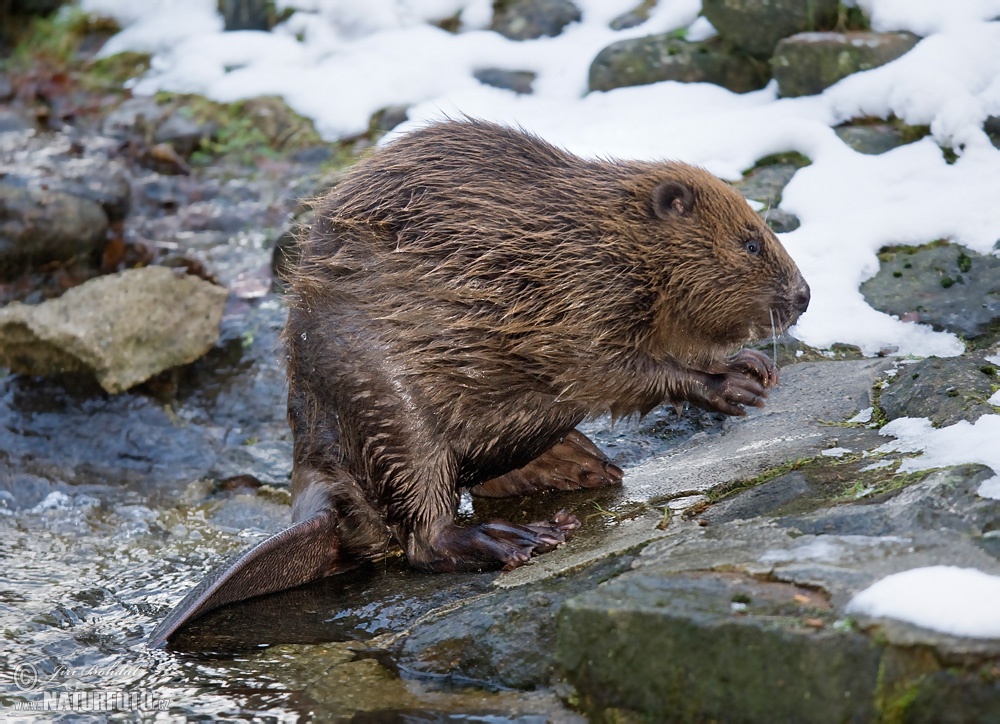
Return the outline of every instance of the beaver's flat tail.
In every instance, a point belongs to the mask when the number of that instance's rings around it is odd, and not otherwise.
[[[350,568],[351,564],[339,561],[340,543],[334,512],[324,510],[272,536],[215,569],[194,588],[185,597],[154,630],[147,641],[147,647],[158,648],[164,646],[177,631],[190,622],[211,610],[230,603],[295,587]]]

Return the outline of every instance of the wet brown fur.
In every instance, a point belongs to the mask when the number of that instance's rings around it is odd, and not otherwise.
[[[459,487],[493,484],[493,492],[521,491],[527,482],[487,483],[559,451],[564,459],[602,458],[573,449],[573,428],[587,416],[643,414],[660,403],[685,401],[737,415],[745,404],[759,405],[776,376],[767,362],[752,354],[724,357],[747,340],[763,337],[792,323],[808,303],[808,289],[780,242],[737,192],[703,170],[680,163],[584,160],[517,130],[474,120],[441,122],[406,135],[357,164],[334,190],[318,201],[316,219],[290,283],[290,315],[284,337],[288,358],[289,416],[295,438],[293,489],[299,520],[321,507],[335,511],[342,555],[373,557],[397,541],[415,565],[437,570],[513,566],[558,541],[566,520],[535,542],[510,543],[504,531],[461,529],[453,524]]]

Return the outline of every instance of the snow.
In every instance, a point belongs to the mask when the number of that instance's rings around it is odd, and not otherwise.
[[[973,569],[950,566],[932,566],[914,569],[890,575],[857,594],[847,606],[847,613],[900,620],[928,629],[957,636],[981,638],[1000,638],[1000,618],[996,604],[1000,599],[1000,577]]]
[[[899,418],[888,423],[879,432],[883,435],[897,438],[879,447],[875,452],[921,452],[920,456],[903,459],[898,470],[902,473],[968,463],[976,463],[990,467],[996,475],[981,484],[977,492],[982,497],[1000,499],[1000,444],[1000,415],[988,414],[971,423],[963,420],[949,426],[935,429],[927,418]]]

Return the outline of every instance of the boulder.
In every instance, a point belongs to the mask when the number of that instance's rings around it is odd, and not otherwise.
[[[813,0],[806,2],[799,0],[703,0],[703,14],[717,30],[720,36],[734,46],[760,59],[768,59],[781,39],[800,32],[832,29],[837,21],[839,0]]]
[[[97,201],[57,190],[24,187],[0,182],[0,279],[10,279],[25,271],[50,262],[67,262],[74,259],[89,259],[97,256],[104,244],[108,228],[108,218]]]
[[[893,33],[853,32],[844,33],[828,32],[808,32],[794,35],[779,41],[771,61],[774,76],[778,83],[780,95],[790,97],[816,94],[851,74],[884,65],[908,52],[920,39],[907,32]]]
[[[494,4],[494,14],[491,29],[513,40],[525,40],[548,36],[553,37],[559,35],[567,24],[581,20],[582,15],[578,7],[569,0],[497,0]]]
[[[752,59],[732,55],[716,37],[702,42],[690,42],[678,39],[669,33],[619,41],[605,48],[597,55],[590,68],[589,87],[591,91],[646,84],[669,80],[684,82],[707,82],[716,84],[735,92],[745,92],[761,88],[770,80],[767,66]]]
[[[179,275],[165,267],[148,267],[97,278],[70,290],[60,297],[35,306],[15,302],[0,310],[0,361],[13,372],[35,375],[90,371],[108,393],[119,393],[167,369],[192,362],[210,349],[218,338],[220,321],[227,294],[225,289],[193,276]]]
[[[938,243],[920,247],[887,248],[879,255],[881,263],[879,272],[861,285],[861,291],[868,303],[876,309],[908,320],[930,324],[934,329],[952,332],[981,347],[997,340],[1000,333],[1000,258],[990,254],[982,255],[952,244]]]

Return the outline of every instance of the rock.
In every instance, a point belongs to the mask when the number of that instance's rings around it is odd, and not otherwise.
[[[9,107],[0,107],[0,133],[27,131],[33,127],[32,122],[21,113]]]
[[[393,105],[381,109],[374,114],[370,120],[369,128],[377,132],[386,133],[408,120],[408,107],[404,105]]]
[[[645,0],[631,10],[616,17],[609,23],[609,27],[614,30],[624,30],[640,25],[648,20],[650,11],[656,4],[655,0]]]
[[[808,32],[787,37],[778,43],[771,61],[774,76],[778,83],[780,96],[791,97],[816,94],[851,74],[884,65],[908,52],[920,39],[909,33],[837,32]]]
[[[800,166],[790,163],[779,163],[781,162],[756,167],[751,170],[739,181],[734,182],[733,186],[743,194],[745,198],[764,204],[765,208],[758,213],[776,233],[787,233],[798,228],[801,224],[796,216],[775,207],[780,203],[783,190]]]
[[[760,59],[769,59],[780,40],[796,33],[832,29],[837,21],[839,0],[811,0],[807,3],[800,0],[703,0],[703,14],[717,30],[721,37],[738,48]]]
[[[94,159],[69,159],[57,167],[58,177],[36,177],[31,184],[35,186],[42,186],[93,201],[99,204],[111,222],[123,220],[128,214],[131,206],[131,181],[127,171],[119,162],[98,162]]]
[[[845,608],[853,595],[890,573],[928,565],[955,565],[1000,574],[1000,561],[978,544],[996,525],[1000,502],[976,496],[975,491],[993,472],[981,466],[963,466],[930,472],[882,504],[836,504],[809,514],[769,520],[758,518],[715,524],[672,523],[667,535],[644,549],[628,572],[567,601],[559,615],[556,657],[581,709],[593,720],[605,720],[613,711],[618,720],[687,721],[725,720],[737,709],[743,721],[880,721],[878,712],[895,711],[901,721],[977,720],[983,711],[1000,711],[1000,691],[996,673],[981,679],[981,661],[995,661],[1000,652],[998,640],[964,639],[924,630],[896,621],[862,621],[870,636],[845,621]],[[928,709],[911,709],[913,700],[927,701]]]
[[[984,131],[989,137],[995,147],[1000,148],[1000,116],[992,115],[987,117],[984,123]]]
[[[220,320],[227,293],[225,289],[188,275],[180,276],[163,267],[147,267],[98,278],[69,290],[61,297],[33,306],[15,302],[0,310],[0,356],[7,367],[18,373],[33,375],[86,371],[93,373],[104,389],[113,394],[121,392],[164,370],[194,361],[212,347],[218,337]]]
[[[9,76],[4,73],[0,73],[0,102],[6,102],[12,99],[15,95],[15,91],[10,79]]]
[[[737,710],[741,721],[832,722],[874,720],[875,708],[873,692],[879,673],[879,650],[862,634],[811,630],[800,622],[806,618],[832,623],[828,602],[809,588],[732,573],[696,572],[672,575],[654,569],[624,575],[600,588],[570,600],[560,613],[557,657],[592,720],[602,720],[600,712],[618,708],[647,721],[728,721]]]
[[[506,687],[531,690],[550,683],[553,671],[553,656],[556,640],[556,618],[566,599],[591,588],[598,582],[628,570],[633,557],[626,555],[591,565],[569,575],[544,581],[529,591],[519,588],[502,591],[441,615],[424,617],[413,628],[400,647],[400,658],[406,667],[423,674],[446,675],[458,669],[464,677]]]
[[[46,15],[52,13],[64,4],[65,0],[12,0],[9,7],[11,12],[26,15]]]
[[[936,427],[951,425],[960,420],[975,421],[983,414],[995,414],[996,410],[986,402],[1000,380],[996,366],[982,360],[963,357],[929,358],[900,368],[896,377],[882,392],[879,402],[888,420],[904,417],[928,417]]]
[[[776,163],[752,168],[741,180],[733,182],[733,186],[742,193],[745,198],[774,206],[780,203],[783,189],[791,180],[800,167],[790,163]]]
[[[157,126],[153,139],[156,144],[163,143],[170,144],[176,152],[182,156],[187,157],[201,145],[204,141],[213,137],[217,130],[217,125],[211,122],[199,121],[192,117],[189,110],[182,106],[173,111]]]
[[[511,90],[519,94],[529,94],[533,92],[532,84],[536,77],[536,73],[529,71],[508,70],[497,68],[486,68],[474,71],[474,77],[483,84],[507,90]]]
[[[794,215],[783,210],[775,208],[769,208],[759,212],[760,215],[772,230],[776,233],[787,233],[795,230],[799,228],[801,224],[800,220]]]
[[[589,90],[594,91],[609,90],[619,87],[648,84],[668,80],[684,82],[708,82],[717,84],[735,92],[745,92],[762,88],[770,78],[766,65],[728,53],[721,41],[715,38],[695,43],[677,39],[670,33],[618,41],[603,49],[592,62],[589,73]]]
[[[104,134],[116,138],[124,140],[132,137],[136,133],[141,136],[150,135],[167,114],[169,109],[165,106],[161,106],[153,97],[142,96],[128,99],[112,110],[105,116],[101,127]]]
[[[835,127],[834,131],[845,144],[857,152],[870,155],[878,155],[903,145],[909,142],[900,130],[887,123],[875,123],[860,125],[844,125]]]
[[[97,202],[61,191],[19,187],[0,182],[0,279],[9,279],[30,269],[51,262],[67,262],[73,259],[89,260],[97,256],[103,247],[108,229],[108,218]]]
[[[272,13],[274,6],[273,0],[218,0],[219,11],[223,15],[226,31],[247,30],[269,31],[273,23]]]
[[[1000,258],[993,255],[981,255],[953,244],[939,243],[920,247],[885,248],[879,256],[881,263],[879,272],[860,286],[867,302],[880,311],[931,325],[934,329],[953,332],[978,345],[985,345],[1000,338]]]
[[[569,0],[495,0],[493,20],[491,29],[513,40],[527,40],[547,36],[553,37],[559,35],[567,24],[581,20],[582,15],[578,7]]]

